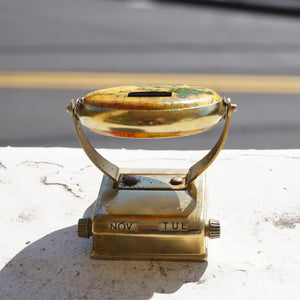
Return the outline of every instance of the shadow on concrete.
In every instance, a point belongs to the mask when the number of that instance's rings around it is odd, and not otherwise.
[[[255,13],[282,15],[294,17],[300,17],[300,4],[298,1],[292,0],[281,1],[277,0],[259,0],[261,1],[253,0],[242,0],[244,1],[236,0],[227,0],[223,1],[217,0],[184,0],[186,1],[178,0],[156,0],[159,1],[169,3],[181,3],[185,5],[188,4],[203,6],[212,7],[216,7],[224,9],[236,10],[241,11],[247,11]]]
[[[92,260],[89,256],[92,245],[92,240],[84,239],[77,237],[76,226],[71,226],[51,233],[29,245],[16,255],[0,272],[0,281],[1,299],[130,299],[150,299],[154,293],[161,293],[168,294],[176,292],[184,283],[193,282],[201,283],[201,278],[207,267],[207,262],[202,263],[196,262],[118,261],[108,261]],[[90,208],[85,212],[86,216]]]

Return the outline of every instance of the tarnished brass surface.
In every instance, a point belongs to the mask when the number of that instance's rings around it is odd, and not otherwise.
[[[118,181],[119,175],[119,168],[111,162],[104,158],[91,144],[85,135],[78,117],[77,112],[78,106],[78,102],[76,102],[72,99],[69,106],[67,108],[67,112],[71,113],[76,133],[80,143],[86,154],[90,159],[102,172],[115,181]]]
[[[121,190],[115,187],[112,180],[104,176],[95,209],[92,223],[93,243],[92,257],[104,259],[133,259],[190,260],[203,260],[207,258],[205,233],[206,223],[205,172],[195,180],[189,190],[167,190],[163,191],[157,190]]]
[[[91,130],[101,134],[120,137],[141,138],[156,138],[182,136],[202,132],[216,125],[226,113],[226,109],[221,97],[214,91],[202,87],[181,85],[173,86],[169,85],[165,86],[146,85],[144,86],[128,86],[95,91],[80,99],[77,109],[77,114],[82,124]]]
[[[231,112],[236,110],[236,106],[231,104],[230,99],[223,98],[211,90],[199,87],[183,86],[130,86],[96,91],[76,101],[72,100],[68,110],[71,114],[78,138],[85,152],[92,161],[105,175],[103,179],[92,220],[85,218],[78,220],[78,235],[82,237],[93,237],[93,249],[91,255],[95,259],[176,260],[203,260],[207,259],[206,237],[215,238],[220,237],[220,224],[218,220],[206,220],[205,170],[213,161],[219,153],[225,141],[228,131]],[[204,131],[216,125],[224,117],[224,128],[214,147],[200,160],[187,170],[161,169],[120,169],[97,152],[95,148],[91,145],[82,129],[81,124],[98,133],[120,137],[141,138],[156,138],[181,136]]]
[[[231,101],[230,97],[225,100],[224,98],[224,102],[226,105],[226,117],[224,127],[222,132],[218,140],[214,146],[209,152],[209,153],[191,167],[187,175],[187,184],[189,184],[203,172],[204,172],[215,159],[221,150],[225,142],[227,135],[229,127],[230,120],[232,108]],[[233,107],[236,111],[236,105],[233,105]]]
[[[122,184],[122,171],[115,165],[106,159],[96,151],[96,150],[90,143],[84,133],[82,129],[78,114],[79,109],[80,111],[81,102],[72,100],[69,107],[67,109],[72,115],[74,125],[79,140],[84,150],[88,156],[92,161],[101,171],[120,185]],[[207,155],[200,160],[190,168],[187,174],[186,178],[184,178],[185,184],[188,185],[208,167],[213,161],[219,153],[226,139],[228,131],[231,113],[232,110],[236,110],[236,106],[231,104],[230,98],[222,99],[223,104],[225,108],[225,124],[222,132],[217,142]],[[166,170],[160,174],[163,174],[169,170]]]

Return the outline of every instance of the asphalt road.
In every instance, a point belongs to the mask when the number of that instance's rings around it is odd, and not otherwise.
[[[140,73],[169,73],[182,74],[183,83],[186,74],[225,74],[300,75],[300,20],[294,17],[257,13],[253,12],[224,10],[220,8],[146,1],[62,0],[36,0],[18,1],[0,0],[0,70],[23,71],[37,70],[42,71],[116,72],[116,77],[121,73],[133,72]],[[88,91],[75,86],[71,89],[11,88],[0,88],[0,146],[78,146],[70,116],[65,113],[65,107],[70,99],[85,95]],[[232,87],[231,91],[226,92],[238,106],[238,111],[233,116],[226,148],[300,148],[300,117],[300,93],[256,92],[237,93],[238,88]],[[222,127],[218,126],[215,130],[199,135],[176,139],[160,140],[155,143],[149,140],[136,141],[111,138],[93,135],[92,139],[99,147],[110,148],[207,149],[215,142]]]

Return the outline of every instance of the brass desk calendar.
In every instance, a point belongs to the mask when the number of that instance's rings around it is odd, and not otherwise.
[[[231,112],[237,108],[231,104],[230,99],[225,99],[212,90],[196,86],[174,85],[159,86],[153,85],[140,85],[105,89],[95,91],[76,101],[72,100],[68,110],[72,115],[74,124],[78,138],[88,157],[104,174],[92,219],[88,218],[79,219],[78,232],[79,237],[93,238],[92,258],[101,259],[164,260],[198,261],[207,259],[206,237],[215,238],[220,237],[220,224],[218,220],[206,220],[206,208],[207,204],[205,180],[205,171],[219,153],[225,141],[228,130]],[[221,121],[224,118],[224,128],[215,146],[200,160],[187,170],[173,169],[121,169],[100,155],[89,142],[82,129],[81,124],[93,131],[105,135],[130,138],[161,138],[181,136],[202,132],[211,128]]]

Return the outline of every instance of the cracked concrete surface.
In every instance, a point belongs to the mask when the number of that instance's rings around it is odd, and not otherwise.
[[[41,183],[43,183],[45,185],[56,185],[61,186],[67,191],[74,195],[76,197],[80,198],[80,195],[76,194],[71,187],[70,188],[67,184],[58,182],[50,182],[49,183],[48,178],[49,177],[45,176],[41,178]],[[78,186],[77,183],[76,186]]]
[[[300,168],[300,150],[268,150],[264,151],[248,150],[224,150],[207,171],[207,182],[209,194],[208,217],[221,219],[221,239],[208,241],[208,263],[170,262],[99,261],[90,259],[91,239],[79,239],[76,234],[77,220],[89,212],[97,196],[102,176],[101,172],[92,165],[81,149],[55,148],[0,148],[0,186],[1,190],[0,231],[2,246],[0,250],[0,299],[178,299],[298,299],[299,294],[300,246],[299,233],[300,190],[298,173]],[[102,150],[102,154],[121,167],[168,167],[187,168],[203,156],[206,151],[152,151]]]

